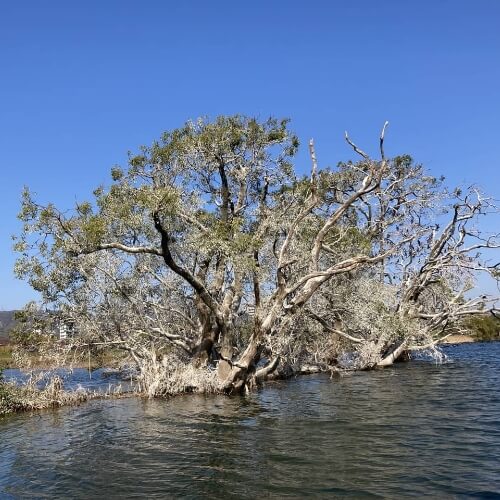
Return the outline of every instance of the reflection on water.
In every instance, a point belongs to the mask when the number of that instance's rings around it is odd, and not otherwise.
[[[77,407],[26,415],[16,415],[0,420],[0,498],[172,498],[338,497],[389,498],[424,495],[445,498],[465,496],[495,498],[500,495],[500,343],[467,345],[446,348],[452,362],[437,366],[428,362],[415,362],[376,372],[360,372],[332,380],[327,377],[303,377],[270,385],[261,391],[244,398],[184,396],[166,400],[147,401],[134,398],[110,401],[96,401]]]

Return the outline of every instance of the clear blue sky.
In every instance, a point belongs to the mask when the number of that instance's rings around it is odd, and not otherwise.
[[[436,174],[444,174],[451,184],[476,181],[500,199],[500,0],[340,1],[152,1],[23,1],[3,0],[0,18],[0,204],[2,217],[0,228],[0,310],[19,307],[35,296],[26,285],[14,280],[10,235],[20,230],[16,217],[22,185],[29,185],[43,202],[52,201],[61,207],[70,207],[75,200],[86,198],[97,184],[108,182],[110,166],[124,163],[127,152],[196,116],[239,113],[261,116],[288,116],[303,142],[314,136],[320,162],[333,164],[352,155],[342,139],[346,128],[362,148],[375,152],[380,127],[387,118],[391,123],[386,146],[387,154],[410,153]]]

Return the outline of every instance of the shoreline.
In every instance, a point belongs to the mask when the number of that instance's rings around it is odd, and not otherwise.
[[[38,389],[34,384],[16,385],[10,382],[0,382],[0,419],[8,415],[52,409],[68,406],[76,406],[97,399],[115,399],[135,397],[142,398],[148,397],[145,393],[132,390],[112,392],[100,392],[93,390],[69,390],[63,388],[62,380],[58,375],[54,376],[43,389]],[[450,336],[449,340],[440,345],[445,346],[453,346],[470,343],[483,343],[498,342],[498,340],[490,341],[481,341],[465,335]],[[209,392],[190,390],[185,390],[156,397],[167,399],[171,397],[189,394],[209,394]],[[307,375],[316,375],[329,372],[320,370],[304,370],[287,377],[280,377],[279,380]],[[63,370],[81,369],[88,370],[88,366],[61,366],[56,368]],[[54,370],[54,368],[40,367],[31,367],[28,371],[32,370],[49,371]],[[14,370],[22,370],[22,368],[10,366],[6,368],[0,367],[0,373],[3,369]],[[100,368],[112,368],[100,365],[91,367],[91,372]],[[211,393],[214,394],[224,394],[224,391]],[[278,380],[276,377],[268,381],[271,382]]]
[[[454,345],[466,343],[474,343],[481,342],[480,340],[476,339],[469,335],[461,334],[455,334],[457,335],[452,335],[444,340],[444,341],[439,344],[444,345]]]

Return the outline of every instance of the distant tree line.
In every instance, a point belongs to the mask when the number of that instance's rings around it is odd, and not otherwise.
[[[15,320],[16,311],[12,310],[13,311],[0,311],[0,344],[5,343],[9,340],[9,334],[14,328],[16,324],[16,318]]]
[[[491,341],[500,340],[500,318],[493,315],[485,315],[481,316],[469,317],[464,323],[464,330],[475,339],[479,341]]]

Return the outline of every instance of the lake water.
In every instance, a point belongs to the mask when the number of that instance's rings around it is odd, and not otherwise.
[[[82,368],[77,368],[73,369],[61,369],[50,371],[38,370],[34,370],[34,374],[45,374],[37,384],[39,388],[43,388],[53,375],[59,375],[63,381],[64,388],[68,390],[84,390],[93,392],[108,393],[117,391],[124,392],[130,391],[132,385],[132,381],[122,377],[115,371],[100,368],[92,371]],[[4,369],[2,373],[4,381],[24,384],[30,377],[30,372],[22,372],[17,369]]]
[[[246,397],[183,396],[167,400],[146,401],[134,398],[109,401],[95,401],[80,406],[30,414],[14,415],[0,420],[0,498],[305,498],[392,498],[429,496],[435,498],[500,498],[500,343],[460,345],[446,348],[449,363],[413,362],[374,372],[359,372],[331,380],[325,376],[305,377],[269,384],[262,390]]]

